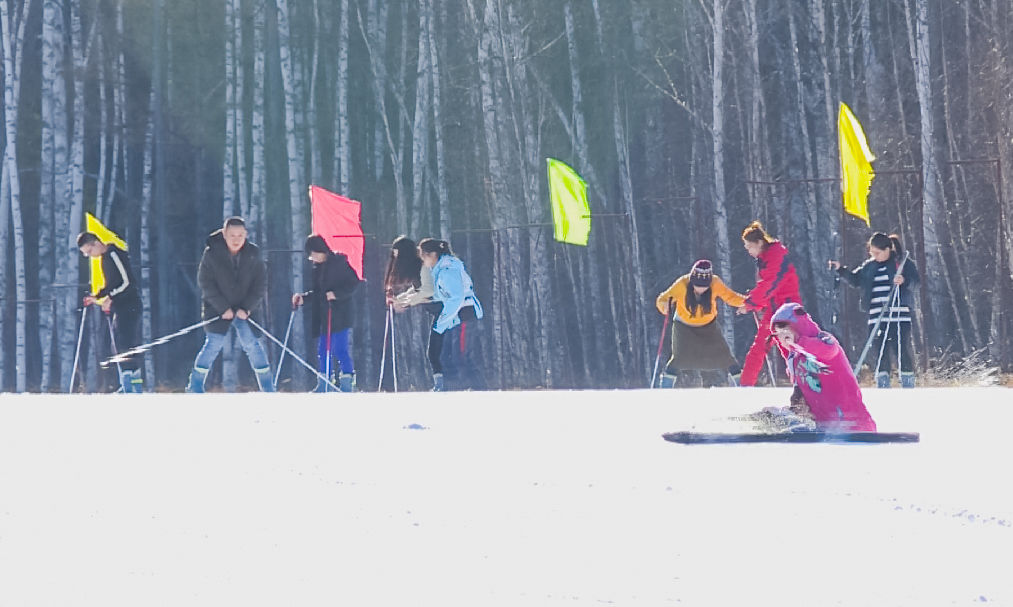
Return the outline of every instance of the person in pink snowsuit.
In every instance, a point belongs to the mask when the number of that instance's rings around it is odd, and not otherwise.
[[[875,432],[877,428],[863,401],[860,388],[843,349],[832,334],[822,331],[800,304],[788,302],[780,306],[771,317],[770,329],[786,363],[788,375],[795,387],[796,396],[800,393],[818,430],[834,432]],[[800,404],[794,396],[792,410]]]

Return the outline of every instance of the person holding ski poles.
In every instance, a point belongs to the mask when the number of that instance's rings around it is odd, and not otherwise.
[[[722,299],[727,305],[738,307],[743,305],[745,297],[726,286],[720,277],[713,274],[712,262],[702,259],[695,262],[689,273],[680,277],[656,299],[656,308],[663,314],[675,313],[671,341],[672,355],[661,375],[661,388],[673,388],[677,381],[676,372],[680,370],[721,370],[724,375],[730,374],[729,369],[738,365],[717,323],[717,299]]]
[[[253,328],[247,320],[266,294],[266,266],[256,245],[247,240],[247,230],[242,218],[235,216],[226,219],[223,228],[209,234],[198,268],[198,282],[202,292],[202,310],[204,320],[213,322],[205,326],[206,339],[194,362],[186,391],[192,393],[204,393],[206,379],[211,367],[224,345],[227,331],[234,329],[255,373],[260,390],[266,392],[274,392],[275,388],[267,355]]]
[[[896,355],[902,387],[911,388],[915,387],[914,360],[911,338],[912,312],[912,289],[919,284],[920,278],[916,264],[909,258],[904,262],[903,269],[898,273],[898,267],[903,256],[903,249],[898,235],[875,232],[868,242],[869,258],[856,268],[850,269],[834,259],[828,262],[829,266],[850,284],[863,289],[862,305],[868,312],[869,337],[872,341],[871,355],[876,358],[876,380],[878,388],[889,388],[891,384],[891,357]],[[874,334],[870,333],[885,306],[885,311]],[[894,296],[892,302],[890,297],[893,290]],[[891,288],[897,284],[896,292]]]
[[[308,300],[311,306],[312,324],[318,335],[318,356],[320,372],[331,379],[335,368],[335,361],[340,371],[338,384],[341,392],[352,392],[354,388],[355,370],[350,348],[350,334],[353,323],[354,309],[352,295],[361,281],[344,254],[331,251],[323,237],[311,234],[305,241],[305,250],[312,265],[312,289],[306,292],[292,294],[292,305],[298,307]],[[330,383],[319,377],[315,392],[329,392]]]
[[[432,326],[427,351],[433,374],[433,391],[444,391],[444,377],[441,359],[444,339],[448,331],[461,325],[459,337],[461,354],[467,358],[465,332],[465,328],[474,321],[483,318],[483,309],[474,291],[472,280],[461,260],[453,254],[448,242],[431,238],[425,238],[419,242],[418,252],[424,267],[431,272],[434,286],[433,300],[442,304]]]
[[[830,432],[875,432],[878,428],[863,402],[861,391],[845,352],[833,335],[821,329],[799,303],[788,302],[782,305],[771,315],[768,330],[785,361],[788,375],[794,387],[789,408],[768,408],[763,411],[774,424],[791,431],[812,430]]]
[[[133,348],[139,344],[142,304],[126,252],[115,245],[103,243],[95,233],[84,231],[77,236],[77,245],[82,254],[87,257],[100,257],[102,270],[106,283],[104,287],[93,295],[86,295],[82,303],[86,306],[98,303],[105,314],[110,315],[109,320],[113,329],[114,349],[117,353]],[[143,380],[141,374],[139,361],[132,357],[119,362],[121,390],[125,393],[143,393]]]
[[[745,358],[740,382],[740,386],[755,386],[768,349],[769,319],[777,308],[787,302],[800,302],[798,278],[795,268],[789,257],[789,251],[780,241],[770,236],[759,221],[753,221],[743,230],[742,237],[744,247],[748,254],[755,259],[757,266],[757,282],[746,298],[742,307],[738,308],[737,314],[755,313],[757,321],[757,332]]]

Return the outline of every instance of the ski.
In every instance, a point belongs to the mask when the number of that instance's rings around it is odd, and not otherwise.
[[[663,438],[668,441],[681,444],[723,444],[746,443],[917,443],[920,439],[919,433],[903,432],[851,432],[839,433],[815,431],[799,432],[758,432],[736,433],[715,433],[683,431],[663,434]]]

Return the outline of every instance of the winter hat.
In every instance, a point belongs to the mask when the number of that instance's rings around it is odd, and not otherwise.
[[[695,262],[690,273],[690,284],[694,286],[705,287],[710,287],[713,271],[711,261],[702,259]]]
[[[318,235],[309,235],[305,242],[305,250],[307,254],[315,252],[329,254],[331,251],[323,237]]]

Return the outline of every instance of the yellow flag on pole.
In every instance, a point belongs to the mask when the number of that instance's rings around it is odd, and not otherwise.
[[[846,104],[841,103],[838,122],[843,203],[845,211],[864,220],[869,226],[870,222],[867,205],[870,186],[875,175],[871,163],[875,158],[869,147],[865,134],[859,122]]]
[[[586,246],[588,242],[591,222],[590,211],[586,196],[586,183],[571,167],[555,159],[547,158],[548,179],[551,208],[554,226],[554,236],[557,241]]]
[[[93,233],[105,244],[114,244],[118,247],[126,251],[128,247],[125,241],[112,231],[105,226],[96,218],[91,214],[86,212],[86,231]],[[99,292],[105,285],[105,280],[101,265],[101,258],[91,257],[89,260],[91,272],[91,292],[93,295]]]

